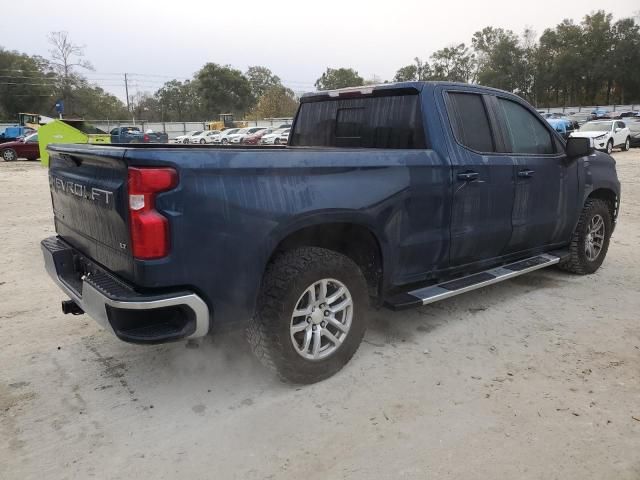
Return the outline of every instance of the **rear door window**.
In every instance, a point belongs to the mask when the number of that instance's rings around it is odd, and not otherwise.
[[[504,116],[506,124],[506,136],[510,140],[511,148],[510,152],[518,154],[553,154],[555,151],[549,130],[531,112],[521,105],[515,102],[502,98],[498,98],[498,104]]]
[[[450,101],[449,108],[451,111],[449,113],[457,139],[464,146],[479,152],[496,152],[495,146],[486,109],[481,95],[472,93],[450,92],[448,93]]]
[[[300,107],[290,145],[295,146],[307,146],[353,148],[410,149],[426,148],[419,95],[390,92],[383,92],[376,95],[353,98],[340,98],[303,102]]]

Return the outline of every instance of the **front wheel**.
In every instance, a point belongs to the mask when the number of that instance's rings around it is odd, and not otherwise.
[[[350,258],[329,250],[313,247],[305,247],[286,252],[277,257],[267,268],[258,301],[256,313],[247,330],[247,337],[254,352],[263,364],[275,370],[283,380],[294,383],[307,384],[318,382],[335,374],[347,363],[358,349],[366,329],[368,300],[367,286],[363,275],[359,268]]]
[[[205,139],[200,139],[199,143],[201,144],[205,144],[206,143]]]
[[[183,144],[187,144],[191,141],[187,138],[186,138],[182,141]]]
[[[627,137],[624,144],[622,148],[623,151],[629,151],[630,147],[630,139],[631,138]]]
[[[17,159],[17,154],[15,150],[10,148],[2,151],[2,157],[6,163],[7,162],[18,160]]]
[[[607,253],[612,229],[613,221],[610,206],[607,202],[599,199],[588,199],[582,211],[578,223],[572,237],[569,248],[570,254],[568,260],[559,265],[563,270],[582,275],[594,273],[602,264]]]
[[[613,149],[613,140],[609,140],[606,147],[606,152],[607,154],[611,154]]]

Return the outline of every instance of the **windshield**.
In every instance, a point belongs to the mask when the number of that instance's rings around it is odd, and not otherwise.
[[[38,136],[37,134],[33,134],[31,135],[30,135],[25,138],[25,142],[33,143],[34,142],[38,142]]]
[[[612,126],[612,122],[603,122],[601,123],[588,123],[583,125],[580,129],[580,131],[586,132],[595,131],[607,131],[611,130]]]

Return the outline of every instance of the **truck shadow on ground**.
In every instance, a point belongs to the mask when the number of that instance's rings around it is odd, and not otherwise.
[[[132,402],[150,403],[146,398],[161,398],[166,390],[207,393],[217,397],[218,408],[251,404],[257,396],[267,393],[286,392],[296,388],[280,382],[275,375],[256,360],[244,338],[244,331],[231,331],[204,338],[194,347],[183,342],[149,347],[124,344],[105,334],[85,337],[86,352],[98,370],[99,385],[95,389],[123,388]],[[414,309],[396,312],[384,309],[370,311],[368,331],[364,339],[365,346],[358,356],[372,354],[371,349],[367,350],[366,345],[373,345],[376,350],[396,347],[399,343],[410,342],[417,343],[432,332],[448,323],[472,321],[476,314],[485,314],[506,299],[516,300],[534,290],[555,289],[563,283],[563,273],[549,269],[547,272],[538,272],[433,304]]]
[[[473,320],[473,316],[481,312],[490,312],[492,307],[507,299],[514,299],[526,295],[535,290],[555,289],[563,285],[563,278],[567,275],[556,269],[547,269],[511,279],[507,281],[462,294],[439,302],[424,306],[400,311],[393,311],[386,309],[373,310],[369,319],[369,326],[365,341],[377,347],[381,347],[385,345],[415,341],[417,337],[426,335],[438,328],[451,322]]]

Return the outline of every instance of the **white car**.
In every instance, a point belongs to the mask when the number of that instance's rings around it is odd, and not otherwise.
[[[233,135],[236,133],[241,129],[237,128],[232,128],[230,129],[224,130],[217,135],[216,134],[213,138],[213,143],[216,144],[228,144],[229,142],[229,138],[227,138],[231,135]]]
[[[594,142],[594,147],[599,150],[603,150],[610,154],[614,147],[620,147],[625,151],[629,150],[630,146],[630,131],[623,121],[615,120],[606,120],[602,121],[594,121],[588,122],[581,126],[579,130],[572,133],[571,137],[588,138],[592,138]]]
[[[229,143],[234,144],[241,144],[245,137],[246,137],[266,128],[267,127],[247,127],[249,128],[244,128],[233,134],[228,136]]]
[[[203,133],[203,131],[190,131],[183,135],[178,136],[173,139],[172,142],[175,143],[181,143],[186,144],[191,143],[191,138],[195,136],[199,135]]]
[[[284,131],[278,138],[277,137],[274,143],[277,145],[287,145],[289,140],[290,129],[286,129],[285,133]]]
[[[189,139],[190,143],[195,144],[203,144],[212,143],[215,136],[221,133],[219,130],[204,130],[200,134],[191,136]]]
[[[269,134],[263,136],[260,143],[264,145],[277,145],[281,143],[281,137],[284,133],[288,135],[290,128],[282,128],[284,129],[279,129]]]

